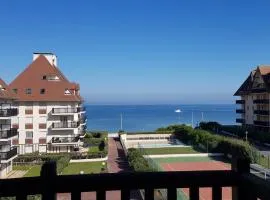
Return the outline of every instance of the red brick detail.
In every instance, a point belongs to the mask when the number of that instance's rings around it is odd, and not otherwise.
[[[39,138],[39,144],[46,144],[46,138]]]
[[[46,114],[47,112],[47,110],[45,109],[39,109],[39,114]]]
[[[12,145],[18,145],[18,143],[19,143],[17,138],[12,140]]]
[[[33,124],[25,124],[25,129],[33,129]]]
[[[25,144],[33,144],[33,139],[25,139]]]
[[[39,125],[39,129],[46,129],[47,127],[46,123],[40,123]]]
[[[26,115],[32,115],[33,114],[33,110],[31,109],[26,109],[25,112]]]
[[[19,127],[19,125],[17,124],[12,124],[12,128],[14,128],[18,129]]]

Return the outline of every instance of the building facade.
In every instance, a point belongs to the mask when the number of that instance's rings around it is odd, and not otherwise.
[[[11,140],[17,137],[18,137],[18,133],[17,128],[12,128],[12,121],[14,117],[15,119],[18,113],[18,109],[14,106],[14,101],[15,97],[7,85],[4,81],[0,79],[0,178],[4,178],[11,170],[12,172],[12,167],[13,159],[16,158],[17,154],[17,147],[13,146]]]
[[[18,116],[12,120],[12,127],[19,129],[19,137],[12,139],[12,144],[17,146],[19,154],[38,152],[56,153],[65,152],[79,151],[82,145],[82,139],[84,135],[86,127],[86,117],[82,99],[79,93],[80,89],[78,84],[70,82],[63,74],[57,66],[57,57],[51,53],[34,53],[33,58],[33,62],[20,74],[11,82],[9,86],[16,96],[15,104],[19,109]]]
[[[236,122],[250,128],[256,128],[256,130],[264,131],[269,132],[270,130],[270,110],[269,106],[270,92],[270,66],[259,66],[251,72],[247,78],[234,95],[240,97],[240,99],[236,100],[236,104],[238,104],[238,108],[237,108],[236,112],[238,116]]]

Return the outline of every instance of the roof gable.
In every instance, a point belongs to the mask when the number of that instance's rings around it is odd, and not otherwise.
[[[1,79],[0,80],[0,99],[15,99],[15,95],[7,84]]]
[[[81,98],[78,93],[79,88],[74,88],[74,85],[70,82],[68,80],[57,67],[53,66],[49,62],[44,56],[41,55],[35,60],[21,73],[11,82],[10,87],[17,90],[17,96],[19,101],[81,101]],[[72,91],[70,95],[65,95],[65,90],[70,90]],[[26,89],[31,89],[31,92],[26,93]],[[40,91],[43,90],[43,92]]]

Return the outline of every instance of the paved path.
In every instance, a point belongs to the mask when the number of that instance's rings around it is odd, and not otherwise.
[[[28,171],[18,170],[14,170],[10,172],[7,176],[8,179],[13,178],[20,178],[24,176],[27,172]]]

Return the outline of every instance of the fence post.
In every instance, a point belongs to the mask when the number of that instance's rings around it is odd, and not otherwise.
[[[56,200],[55,182],[55,179],[57,175],[56,166],[56,162],[54,161],[50,161],[43,164],[41,170],[41,175],[40,173],[42,180],[43,184],[44,185],[39,187],[43,187],[42,200]]]
[[[232,200],[240,200],[244,199],[247,200],[252,199],[253,195],[252,194],[252,188],[246,188],[246,185],[244,184],[240,181],[238,184],[238,186],[232,187]],[[246,159],[237,158],[233,158],[232,161],[232,170],[236,172],[241,176],[241,175],[246,173],[250,173],[250,161]]]

